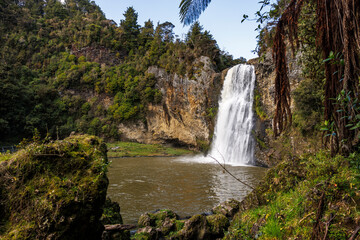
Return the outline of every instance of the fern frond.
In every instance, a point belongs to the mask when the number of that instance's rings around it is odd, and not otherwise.
[[[180,18],[181,22],[185,25],[189,25],[197,20],[201,14],[208,6],[211,1],[212,0],[182,0],[179,7],[180,9]]]

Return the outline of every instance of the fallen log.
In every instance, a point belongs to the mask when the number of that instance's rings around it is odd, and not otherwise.
[[[104,225],[105,229],[105,231],[118,231],[131,230],[136,228],[138,226],[134,225],[130,225],[120,224],[115,224],[113,225]]]

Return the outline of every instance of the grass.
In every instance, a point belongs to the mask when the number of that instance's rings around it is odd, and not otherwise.
[[[360,194],[359,190],[360,182],[360,172],[356,167],[349,165],[350,159],[339,156],[333,158],[327,152],[320,152],[315,155],[306,155],[299,159],[294,159],[283,162],[268,172],[265,182],[255,190],[259,203],[246,211],[239,212],[235,217],[225,239],[307,239],[315,233],[318,239],[322,239],[326,231],[328,239],[349,239],[360,221]],[[318,232],[314,230],[314,226],[317,222],[322,229]],[[323,198],[322,212],[317,211]],[[355,162],[359,161],[359,156],[352,156]],[[325,229],[327,223],[329,228]]]
[[[130,142],[117,142],[113,143],[107,143],[108,151],[108,157],[128,157],[149,156],[147,157],[156,156],[177,156],[191,154],[195,152],[185,149],[179,148],[175,148],[163,146],[159,144],[145,144]]]

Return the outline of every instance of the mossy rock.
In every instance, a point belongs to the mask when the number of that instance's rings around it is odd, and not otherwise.
[[[164,221],[167,220],[171,220],[174,222],[179,219],[179,216],[177,214],[170,210],[164,209],[165,210],[161,210],[154,212],[156,213],[146,213],[140,216],[138,223],[139,227],[144,227],[148,226],[155,227],[160,227],[162,226]]]
[[[178,228],[181,224],[177,223],[179,216],[171,210],[164,209],[166,210],[160,210],[153,213],[146,213],[140,216],[138,223],[140,228],[137,232],[133,239],[154,239],[154,236],[159,237],[163,237],[168,235],[173,232],[178,230]]]
[[[224,232],[227,231],[228,227],[230,226],[230,222],[228,218],[225,215],[221,214],[217,214],[215,215],[211,215],[206,217],[207,223],[210,229],[211,234],[213,238],[220,238],[224,236]]]
[[[138,229],[137,233],[130,239],[141,240],[154,240],[159,239],[159,233],[156,229],[149,226],[145,227],[140,229]]]
[[[113,202],[110,198],[107,198],[104,205],[103,209],[103,213],[101,218],[101,222],[105,225],[110,224],[123,224],[122,215],[121,217],[120,211],[120,207],[118,203],[117,202]]]
[[[105,200],[108,183],[106,172],[108,163],[106,155],[106,145],[98,138],[87,135],[76,135],[60,141],[50,141],[46,143],[32,143],[12,155],[0,155],[0,182],[3,215],[2,221],[7,223],[1,227],[1,239],[100,239],[103,229],[100,219]]]
[[[238,201],[234,199],[230,199],[230,200],[224,202],[220,204],[212,209],[212,212],[216,214],[222,214],[226,216],[227,217],[233,217],[239,210],[239,201]]]
[[[102,240],[130,240],[131,236],[130,232],[129,230],[126,230],[122,231],[104,231],[102,235]]]
[[[155,219],[152,214],[148,213],[144,213],[146,214],[142,214],[139,219],[138,222],[139,227],[154,226],[155,224]]]
[[[207,220],[205,216],[198,214],[200,215],[195,215],[193,216],[184,223],[184,228],[177,233],[173,238],[174,239],[210,239],[209,228],[207,224]]]

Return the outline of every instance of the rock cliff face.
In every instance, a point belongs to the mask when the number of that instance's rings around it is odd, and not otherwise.
[[[268,52],[262,61],[255,59],[249,60],[248,63],[255,66],[256,77],[255,100],[256,122],[254,131],[257,142],[255,153],[258,165],[269,166],[274,166],[281,157],[280,150],[273,144],[275,139],[272,136],[272,122],[275,110],[275,106],[274,102],[275,96],[275,80],[276,74],[271,52]],[[290,52],[287,58],[288,66],[288,76],[290,81],[291,95],[292,102],[291,103],[291,109],[294,113],[294,106],[292,93],[303,79],[301,69],[301,65],[298,60],[300,56],[292,57]]]
[[[216,73],[208,57],[202,57],[198,59],[200,68],[194,78],[182,77],[175,74],[168,73],[163,69],[156,67],[149,67],[148,72],[154,74],[157,79],[157,87],[162,92],[163,98],[160,104],[148,106],[146,117],[146,122],[140,122],[124,124],[120,125],[120,130],[124,139],[147,143],[169,143],[177,145],[184,145],[192,147],[198,147],[200,143],[210,144],[214,124],[214,117],[217,109],[219,97],[225,73]]]
[[[216,73],[210,61],[206,56],[198,59],[197,65],[202,66],[197,72],[194,78],[182,77],[175,74],[171,74],[160,68],[155,66],[148,69],[148,73],[154,74],[157,80],[157,88],[162,92],[163,98],[161,103],[156,105],[149,105],[147,109],[146,121],[140,121],[128,123],[124,123],[119,126],[123,140],[137,141],[143,143],[164,143],[194,147],[199,148],[201,144],[210,144],[214,127],[220,94],[225,76],[227,71],[220,73]],[[281,152],[286,150],[278,148],[272,135],[272,121],[275,109],[274,101],[275,93],[275,69],[270,51],[261,62],[255,58],[247,62],[255,66],[256,76],[256,82],[254,110],[256,114],[254,133],[254,137],[257,142],[255,157],[258,165],[267,166],[272,166],[276,164],[283,154]],[[288,60],[290,85],[292,91],[296,89],[298,85],[303,79],[301,75],[301,65],[298,60],[299,56],[292,57],[289,52]],[[294,112],[294,102],[291,107]],[[277,144],[282,145],[281,139]]]

